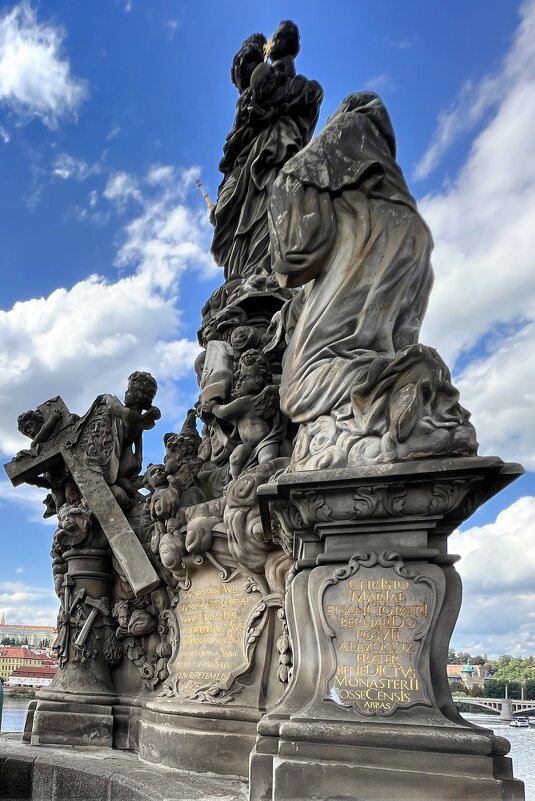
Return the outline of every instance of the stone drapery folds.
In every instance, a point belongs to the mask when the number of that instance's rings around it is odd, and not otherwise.
[[[270,210],[270,222],[273,268],[283,287],[305,286],[281,311],[279,332],[286,331],[287,347],[284,357],[280,392],[282,412],[301,426],[291,461],[295,469],[326,468],[438,455],[467,455],[476,453],[475,433],[451,383],[450,372],[435,350],[417,343],[433,280],[431,264],[432,239],[396,163],[394,137],[386,109],[377,96],[368,92],[349,95],[320,134],[283,166],[273,188]]]

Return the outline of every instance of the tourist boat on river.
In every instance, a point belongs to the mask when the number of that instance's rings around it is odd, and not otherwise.
[[[513,719],[509,725],[511,727],[524,728],[530,728],[530,723],[528,717],[519,716],[519,717]]]

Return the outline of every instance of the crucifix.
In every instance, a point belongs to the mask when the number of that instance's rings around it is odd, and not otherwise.
[[[100,396],[82,420],[71,415],[65,403],[58,397],[39,406],[35,414],[41,418],[41,432],[34,436],[31,449],[22,451],[10,462],[5,465],[6,472],[14,487],[23,483],[38,484],[43,474],[60,473],[66,468],[92,513],[99,523],[120,566],[135,595],[140,596],[152,591],[161,583],[149,559],[110,488],[118,476],[120,457],[120,440],[117,433],[121,425],[119,415],[124,406],[113,396]]]

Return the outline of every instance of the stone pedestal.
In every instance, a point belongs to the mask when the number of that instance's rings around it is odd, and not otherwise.
[[[461,603],[461,581],[453,565],[458,558],[447,553],[447,536],[482,503],[521,474],[522,467],[496,459],[475,457],[375,465],[371,467],[286,474],[259,489],[265,530],[293,552],[296,562],[286,604],[294,664],[292,682],[282,700],[259,722],[257,742],[251,758],[251,801],[273,801],[327,799],[422,801],[523,799],[523,783],[513,779],[508,741],[461,719],[452,701],[446,674],[448,646]]]
[[[175,610],[177,631],[174,654],[168,663],[169,675],[158,697],[147,700],[139,719],[138,752],[143,761],[173,768],[246,777],[249,769],[249,756],[255,742],[257,725],[263,714],[278,701],[286,686],[278,677],[280,655],[277,645],[285,627],[283,583],[277,592],[264,575],[251,573],[239,565],[229,552],[226,537],[216,536],[211,549],[203,556],[186,559],[187,578],[182,584]],[[287,563],[281,551],[272,557]]]
[[[89,547],[77,547],[65,552],[63,556],[67,566],[61,597],[60,626],[57,639],[60,644],[60,667],[50,685],[37,693],[38,701],[29,705],[23,739],[33,745],[67,745],[113,747],[113,704],[117,701],[110,665],[114,661],[116,644],[113,623],[109,615],[109,596],[112,577],[109,548]],[[80,646],[76,642],[81,634],[84,641]]]

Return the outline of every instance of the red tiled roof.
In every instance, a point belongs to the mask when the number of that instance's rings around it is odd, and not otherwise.
[[[20,647],[10,646],[5,647],[0,647],[0,658],[21,659],[40,659],[39,655],[36,654],[27,647],[25,646]]]
[[[57,667],[41,666],[28,666],[15,669],[9,677],[47,678],[52,678],[55,674],[57,670]]]

